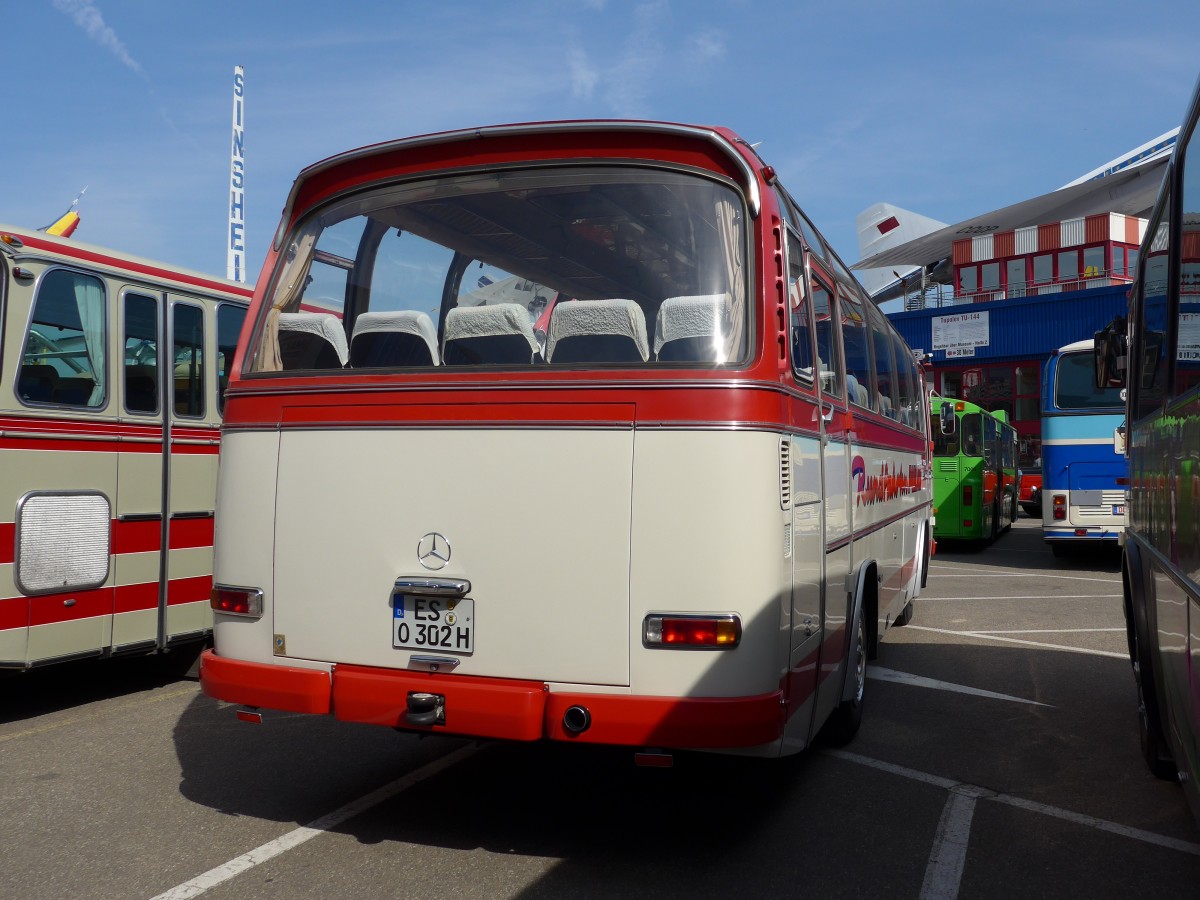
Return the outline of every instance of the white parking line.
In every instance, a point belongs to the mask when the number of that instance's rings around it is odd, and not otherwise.
[[[826,755],[953,791],[963,791],[969,796],[989,800],[1038,814],[1048,816],[1165,848],[1200,857],[1200,845],[1067,810],[1004,794],[995,793],[985,788],[962,784],[955,781],[838,749],[826,749],[819,752]]]
[[[991,597],[970,596],[960,597],[935,597],[921,596],[921,601],[971,601],[975,602],[984,601],[992,604],[998,600],[1049,600],[1058,601],[1068,599],[1120,599],[1122,594],[1054,595],[1050,597],[1043,595]]]
[[[919,897],[923,900],[956,900],[966,859],[971,823],[977,799],[981,796],[979,790],[964,786],[956,786],[951,789],[938,826]]]
[[[867,677],[878,680],[965,694],[1026,704],[1051,707],[1051,705],[1018,697],[975,688],[875,666],[868,666]]]
[[[332,812],[206,872],[157,896],[152,900],[183,900],[197,896],[337,826],[370,808],[391,798],[426,779],[460,762],[481,749],[479,744],[468,744]]]
[[[1082,628],[1060,629],[1035,629],[1001,630],[988,629],[984,630],[978,630],[974,633],[991,635],[1006,634],[1040,634],[1044,633],[1061,634],[1117,632],[1126,632],[1124,627],[1112,627],[1110,628]]]
[[[1050,649],[1119,659],[1128,660],[1128,653],[1123,653],[1099,650],[1011,638],[985,632],[973,631],[959,631],[908,624],[906,629],[951,635],[959,637],[964,637],[1023,645],[1046,649]]]

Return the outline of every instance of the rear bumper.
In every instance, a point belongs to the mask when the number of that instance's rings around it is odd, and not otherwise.
[[[200,676],[203,691],[213,698],[247,706],[303,713],[331,713],[340,720],[376,724],[418,732],[525,741],[544,739],[633,746],[712,749],[759,746],[782,736],[785,714],[782,691],[738,698],[683,698],[631,696],[624,694],[567,693],[551,692],[540,682],[437,674],[346,665],[337,665],[332,672],[227,659],[208,649],[202,657]],[[405,720],[409,692],[431,692],[445,697],[445,725],[413,726]],[[579,735],[564,730],[563,717],[571,706],[585,707],[592,725]]]

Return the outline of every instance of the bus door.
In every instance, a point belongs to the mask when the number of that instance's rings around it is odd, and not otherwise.
[[[168,329],[170,353],[167,374],[170,401],[167,434],[169,450],[166,461],[168,548],[166,555],[165,604],[160,611],[160,640],[165,641],[194,636],[211,628],[210,596],[212,582],[214,514],[221,414],[218,386],[232,361],[233,347],[245,310],[235,304],[202,304],[194,298],[169,295]]]
[[[787,511],[792,562],[789,718],[799,712],[795,734],[788,739],[807,739],[811,725],[824,620],[823,587],[825,580],[825,519],[822,495],[822,439],[824,428],[817,395],[820,374],[828,365],[815,350],[811,293],[806,289],[800,240],[788,229],[789,305],[793,382],[806,397],[792,404],[791,430],[783,462],[789,466],[790,507]],[[809,703],[808,711],[801,711],[805,703]]]
[[[117,482],[116,408],[107,378],[106,349],[112,316],[106,284],[96,274],[32,260],[20,265],[33,278],[13,278],[8,285],[4,356],[5,387],[3,394],[4,438],[0,448],[0,508],[5,522],[12,522],[11,561],[2,591],[5,628],[0,637],[0,662],[16,664],[97,653],[109,643],[114,597],[110,558],[111,521]]]
[[[821,454],[822,490],[824,502],[824,560],[819,685],[814,721],[822,722],[841,699],[841,679],[834,677],[844,661],[849,624],[846,620],[846,585],[850,574],[852,543],[851,447],[852,419],[848,412],[841,342],[833,308],[833,293],[829,283],[814,272],[811,281],[819,373],[819,393],[822,425]]]
[[[116,595],[111,644],[115,652],[153,649],[159,639],[160,576],[162,567],[164,466],[163,346],[165,298],[163,292],[141,287],[129,287],[119,297],[118,340],[111,371],[119,374],[117,395],[113,400],[122,421],[122,437],[117,455],[118,492],[114,497],[113,560]]]

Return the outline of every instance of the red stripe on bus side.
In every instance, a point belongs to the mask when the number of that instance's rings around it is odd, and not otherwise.
[[[158,583],[149,583],[102,588],[89,591],[56,593],[31,597],[19,597],[0,599],[0,630],[36,625],[54,624],[106,615],[156,609],[158,604]],[[168,606],[195,602],[209,602],[212,580],[210,576],[197,577],[172,580],[168,587]]]
[[[170,535],[169,546],[171,550],[178,549],[204,547],[212,547],[214,540],[214,518],[210,517],[172,520],[170,524]]]
[[[29,623],[29,598],[23,597],[0,599],[0,630],[26,627]]]
[[[161,529],[161,519],[155,518],[146,520],[130,521],[113,520],[112,525],[112,555],[158,551],[161,545],[160,533]]]
[[[208,602],[211,596],[213,579],[210,575],[187,578],[173,579],[168,583],[168,605],[176,605],[195,602]]]
[[[114,589],[109,587],[86,591],[68,592],[42,595],[29,598],[29,626],[52,624],[100,616],[112,615],[114,607]]]
[[[15,558],[15,523],[0,523],[0,564],[5,564],[12,563]]]
[[[125,613],[152,609],[156,609],[158,604],[159,586],[156,582],[117,586],[114,607],[115,613]]]

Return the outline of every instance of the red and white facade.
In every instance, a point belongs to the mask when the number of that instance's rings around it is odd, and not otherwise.
[[[1146,220],[1116,213],[1106,213],[960,239],[953,242],[954,287],[957,301],[982,302],[1013,297],[1042,295],[1130,282],[1137,249],[1145,232]]]

